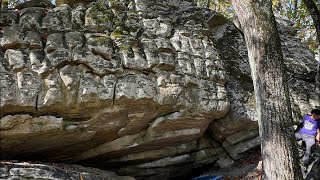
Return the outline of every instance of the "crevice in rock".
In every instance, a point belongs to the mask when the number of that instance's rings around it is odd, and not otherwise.
[[[75,86],[76,86],[75,89],[75,104],[78,104],[79,102],[79,98],[80,88],[80,84],[81,78],[79,78]]]
[[[156,119],[163,117],[164,118],[166,118],[175,113],[179,113],[180,115],[180,111],[175,111],[177,110],[168,112],[165,114],[155,117],[153,121],[151,121],[151,125]]]
[[[79,117],[73,118],[75,117],[62,116],[64,122],[78,123],[81,122],[87,121],[91,119],[91,117]]]
[[[114,84],[113,91],[112,104],[113,107],[115,105],[116,95],[116,89],[118,82],[118,78],[116,78],[116,80]]]
[[[38,110],[38,102],[39,98],[39,94],[38,92],[36,97],[35,108],[37,112]]]
[[[30,118],[36,118],[42,116],[52,116],[56,118],[63,118],[63,121],[76,122],[89,121],[87,120],[91,119],[91,116],[83,117],[73,117],[69,116],[66,114],[59,113],[53,112],[41,112],[37,111],[33,112],[26,112],[22,110],[21,111],[13,112],[8,114],[4,114],[0,116],[0,118],[2,118],[8,115],[12,116],[21,115],[28,115],[32,117]]]
[[[219,143],[220,143],[220,148],[221,146],[226,153],[232,160],[236,160],[234,159],[233,159],[229,153],[228,152],[226,148],[224,147],[222,142],[217,139],[216,139],[209,135],[207,135],[208,138],[213,140]],[[200,147],[198,145],[197,143],[197,147]],[[208,132],[208,129],[205,131]],[[199,143],[199,140],[196,142]]]
[[[105,55],[102,53],[98,51],[93,48],[91,48],[90,51],[95,55],[100,56],[102,59],[110,61],[112,60],[110,59]]]
[[[123,65],[124,66],[122,66],[124,70],[131,71],[144,74],[144,75],[148,76],[150,74],[156,74],[154,73],[156,72],[151,69],[140,69],[127,67]]]
[[[232,157],[224,146],[221,144],[221,146],[228,156],[230,158],[235,161],[237,160],[233,158]]]
[[[47,76],[52,73],[56,70],[58,70],[68,65],[73,66],[78,66],[82,65],[86,67],[87,68],[89,73],[100,77],[101,78],[105,76],[106,75],[111,74],[115,74],[114,72],[110,72],[103,74],[96,73],[93,68],[92,68],[88,65],[84,63],[76,61],[64,61],[58,64],[52,69],[49,70],[42,74],[42,78],[43,77]]]
[[[315,77],[312,79],[308,79],[301,75],[299,76],[298,74],[294,74],[296,75],[293,75],[287,78],[287,83],[291,83],[289,82],[294,81],[298,79],[299,80],[300,80],[310,83],[316,83],[316,78]]]
[[[316,83],[316,80],[314,79],[308,79],[301,77],[294,77],[297,78],[306,82],[311,83]]]

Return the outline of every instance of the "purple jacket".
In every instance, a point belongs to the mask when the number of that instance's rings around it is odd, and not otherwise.
[[[299,131],[300,133],[310,135],[316,135],[317,133],[317,129],[320,129],[320,119],[316,120],[318,121],[312,119],[311,116],[312,115],[305,115],[303,118],[303,126]]]

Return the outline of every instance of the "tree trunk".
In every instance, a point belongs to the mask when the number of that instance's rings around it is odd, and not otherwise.
[[[318,45],[317,52],[317,53],[320,59],[320,12],[317,6],[313,0],[303,0],[303,2],[307,8],[312,18],[314,26],[315,26],[316,32],[316,37]],[[319,91],[320,87],[320,61],[319,59],[317,71],[316,78],[315,78],[317,91]]]
[[[261,139],[262,161],[263,166],[262,179],[267,180],[297,180],[302,179],[301,169],[299,164],[299,160],[294,135],[287,83],[283,69],[283,58],[281,48],[280,40],[277,29],[275,19],[273,14],[271,1],[265,0],[231,0],[234,8],[237,14],[244,33],[247,46],[256,99],[256,104],[260,135]]]
[[[293,18],[295,22],[297,17],[298,4],[298,0],[292,0],[293,7],[292,12],[293,10]]]
[[[318,46],[320,43],[320,12],[318,8],[317,7],[316,3],[312,0],[302,0],[306,7],[307,7],[308,11],[310,14],[312,18],[313,22],[314,25],[316,30],[317,38]]]

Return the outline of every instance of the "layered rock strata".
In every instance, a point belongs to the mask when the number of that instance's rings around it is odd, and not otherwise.
[[[246,49],[241,32],[229,21],[212,11],[195,7],[191,1],[164,1],[129,0],[125,1],[109,1],[109,5],[102,1],[95,2],[85,6],[81,5],[71,8],[66,4],[49,10],[37,7],[25,8],[19,12],[9,11],[0,13],[0,23],[2,27],[0,60],[1,96],[0,150],[1,158],[10,159],[41,160],[61,162],[73,162],[112,170],[123,175],[131,175],[139,178],[154,177],[163,178],[184,175],[192,169],[210,163],[215,163],[221,167],[227,167],[236,160],[242,158],[249,149],[259,146],[258,128],[254,113],[255,104]],[[284,33],[282,38],[291,43],[283,44],[290,75],[291,94],[297,115],[304,113],[319,102],[319,92],[313,91],[316,62],[308,52],[301,52],[305,60],[299,59],[294,48],[302,46],[295,38]],[[302,91],[306,97],[301,96]]]
[[[68,180],[72,179],[91,180],[134,180],[134,177],[118,176],[111,172],[103,171],[98,169],[92,168],[87,168],[80,166],[73,165],[55,164],[36,164],[24,162],[6,162],[2,161],[4,162],[0,162],[0,179],[17,179],[21,180],[30,179],[35,179],[58,180]]]

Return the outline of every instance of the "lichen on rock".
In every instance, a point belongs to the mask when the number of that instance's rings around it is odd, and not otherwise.
[[[19,15],[9,11],[0,15],[0,25],[4,26],[1,40],[0,64],[1,98],[0,147],[5,158],[32,160],[43,160],[63,162],[74,162],[114,170],[123,175],[132,175],[142,178],[159,175],[160,171],[166,177],[182,176],[187,171],[211,163],[216,163],[221,166],[229,166],[236,160],[241,158],[252,148],[259,146],[258,128],[255,116],[255,102],[246,49],[242,34],[231,22],[215,12],[196,7],[188,0],[162,1],[136,0],[137,1],[110,1],[106,5],[103,0],[74,7],[63,5],[50,10],[30,7],[22,10]],[[307,109],[319,102],[318,92],[310,90],[306,97],[299,95],[300,90],[306,92],[304,88],[295,88],[302,84],[306,87],[313,87],[314,67],[307,72],[305,68],[300,68],[298,73],[302,80],[289,71],[293,78],[290,82],[291,94],[297,112],[305,113]],[[306,56],[305,66],[311,66],[315,63],[311,56]],[[284,43],[288,52],[295,51]],[[288,57],[288,62],[293,60]],[[300,104],[303,99],[304,105]]]

